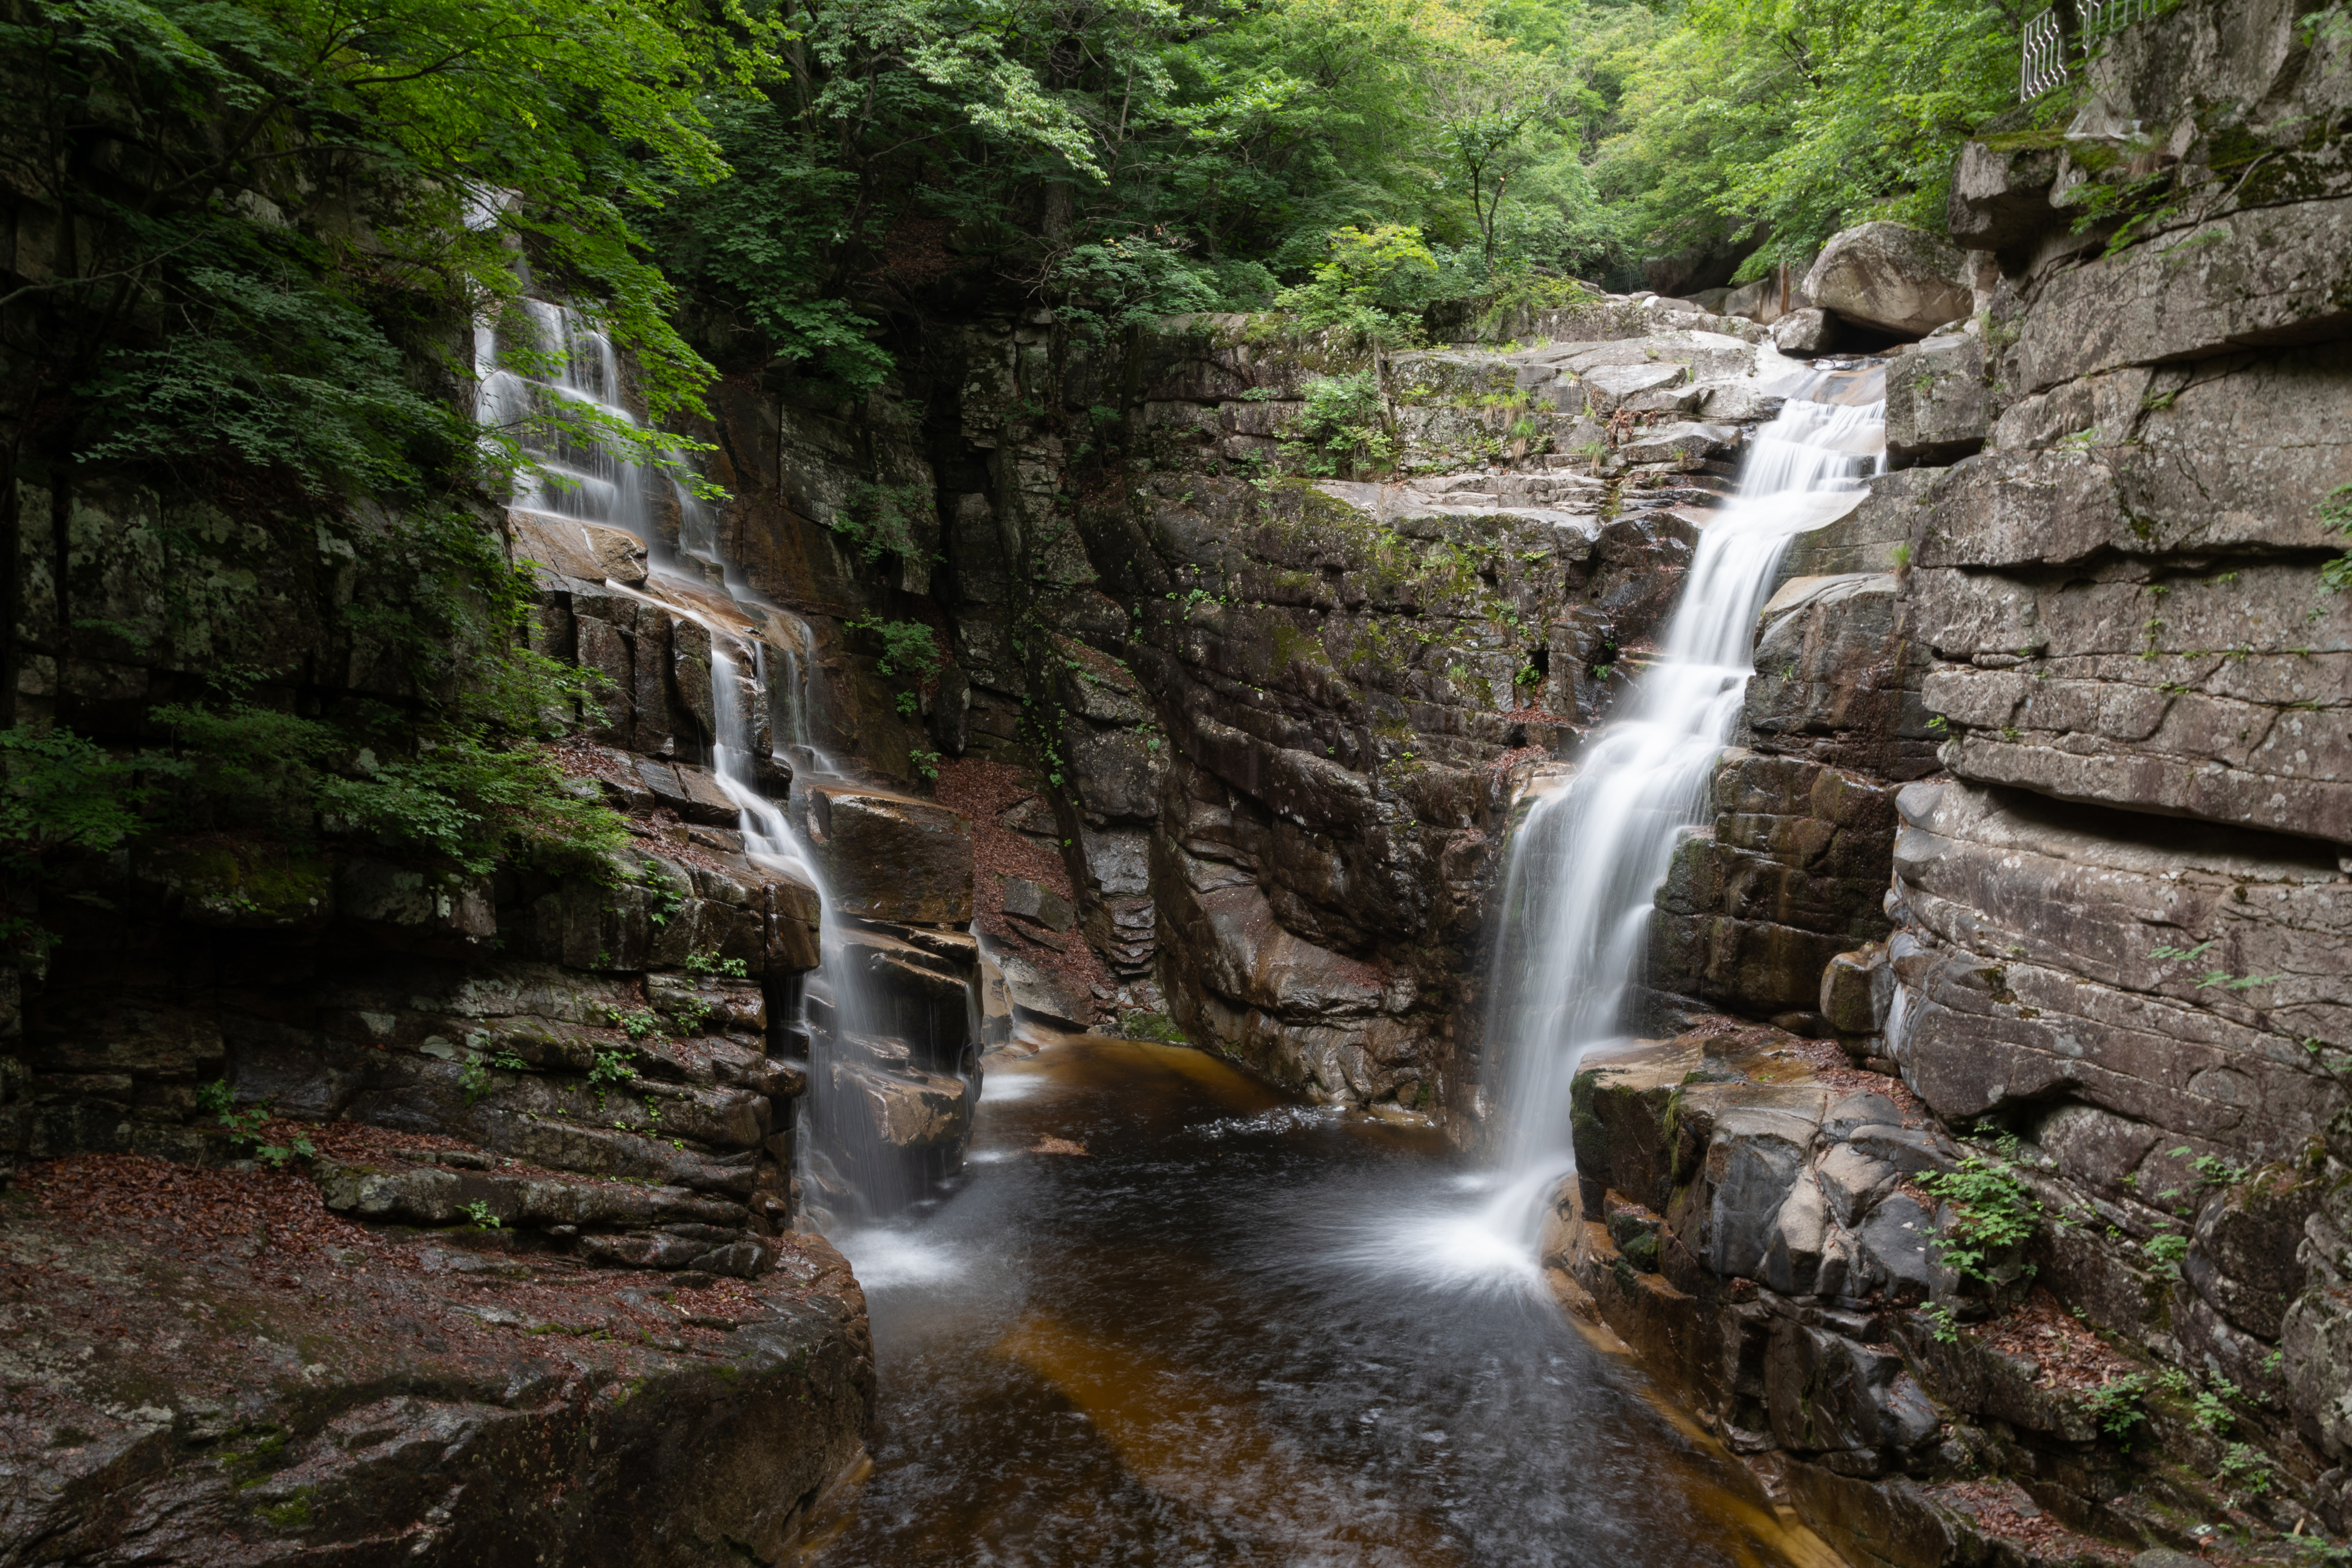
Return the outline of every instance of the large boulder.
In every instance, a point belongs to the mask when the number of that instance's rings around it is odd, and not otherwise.
[[[1803,292],[1815,305],[1850,322],[1907,337],[1922,337],[1937,327],[1969,314],[1975,302],[1960,254],[1943,239],[1923,231],[1890,222],[1871,222],[1840,232],[1829,240],[1804,280]]]
[[[815,857],[836,911],[862,919],[960,926],[970,923],[972,906],[972,829],[965,817],[935,802],[845,782],[811,782],[796,789],[792,803],[803,837]]]

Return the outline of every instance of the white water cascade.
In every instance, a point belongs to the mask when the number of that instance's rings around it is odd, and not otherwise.
[[[815,743],[813,713],[820,702],[813,632],[804,622],[760,597],[724,558],[715,514],[688,486],[660,469],[572,439],[544,414],[552,399],[572,399],[628,426],[639,423],[625,402],[621,367],[609,339],[565,307],[527,298],[520,303],[532,343],[509,344],[490,324],[476,328],[477,422],[512,435],[531,463],[517,478],[510,505],[543,534],[579,535],[581,524],[624,529],[647,549],[648,573],[641,589],[611,582],[614,590],[698,624],[709,633],[713,722],[707,759],[714,779],[736,807],[746,856],[812,885],[822,905],[822,963],[803,978],[799,1026],[811,1043],[812,1099],[828,1092],[828,1061],[840,1036],[878,1032],[881,1010],[850,952],[820,867],[761,779],[761,759],[777,752],[790,758],[795,779],[841,778],[845,770]],[[803,1117],[797,1176],[823,1173],[808,1188],[837,1195],[850,1189],[839,1167],[859,1162],[810,1147],[816,1117]],[[675,528],[664,529],[664,507],[675,507]]]
[[[1713,766],[1734,730],[1751,669],[1753,629],[1789,541],[1833,520],[1857,505],[1867,476],[1884,467],[1884,400],[1853,406],[1810,399],[1858,378],[1811,376],[1754,437],[1738,496],[1704,527],[1678,602],[1651,662],[1610,721],[1585,741],[1571,775],[1534,800],[1509,841],[1490,987],[1489,1056],[1503,1064],[1496,1169],[1475,1186],[1490,1195],[1475,1212],[1446,1202],[1412,1221],[1411,1268],[1438,1284],[1468,1285],[1537,1279],[1535,1249],[1547,1196],[1573,1165],[1569,1096],[1580,1060],[1591,1047],[1622,1037],[1633,989],[1640,984],[1654,898],[1680,836],[1706,820]]]

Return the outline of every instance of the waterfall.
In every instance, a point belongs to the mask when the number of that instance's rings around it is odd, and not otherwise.
[[[814,713],[822,699],[808,624],[757,595],[722,554],[718,517],[690,486],[655,466],[574,439],[546,413],[560,399],[588,405],[610,422],[639,426],[626,402],[619,360],[608,337],[566,307],[526,298],[519,302],[530,341],[509,343],[491,323],[475,329],[478,423],[510,434],[530,462],[515,481],[510,507],[549,518],[624,528],[646,547],[650,575],[641,590],[613,582],[614,590],[701,626],[710,634],[714,730],[709,771],[737,810],[746,857],[803,881],[817,893],[822,913],[821,967],[802,979],[794,1023],[811,1047],[811,1103],[832,1091],[830,1065],[845,1036],[878,1033],[884,1012],[845,942],[845,927],[819,868],[782,809],[761,786],[759,759],[781,750],[792,760],[794,779],[842,778],[844,769],[814,742]],[[840,1174],[867,1165],[863,1150],[814,1148],[822,1117],[804,1113],[795,1157],[805,1191],[855,1198],[863,1195]],[[667,496],[677,511],[674,542],[656,525],[656,499]]]
[[[1496,1169],[1465,1185],[1491,1195],[1474,1215],[1447,1200],[1402,1221],[1412,1245],[1400,1256],[1393,1229],[1347,1249],[1366,1268],[1409,1270],[1441,1286],[1537,1281],[1535,1249],[1547,1197],[1573,1165],[1569,1095],[1580,1059],[1591,1046],[1622,1037],[1643,967],[1654,900],[1679,838],[1706,819],[1713,767],[1737,724],[1750,674],[1754,626],[1790,540],[1850,512],[1884,461],[1884,400],[1857,405],[1814,400],[1852,388],[1859,378],[1811,375],[1752,441],[1737,497],[1703,528],[1679,600],[1651,661],[1610,721],[1587,738],[1566,779],[1543,785],[1508,843],[1489,988],[1488,1055],[1503,1066]]]
[[[562,400],[587,406],[625,425],[635,425],[635,414],[621,402],[623,384],[616,355],[607,336],[586,325],[567,308],[527,298],[517,302],[532,341],[509,343],[492,323],[476,324],[477,423],[512,433],[532,462],[516,479],[511,507],[621,528],[653,546],[646,468],[595,444],[583,444],[546,415]],[[551,376],[534,378],[508,361],[551,368]]]
[[[1533,801],[1509,848],[1491,982],[1489,1036],[1508,1067],[1500,1154],[1505,1168],[1525,1175],[1565,1166],[1569,1145],[1568,1090],[1583,1051],[1621,1032],[1631,990],[1640,978],[1654,896],[1680,835],[1705,820],[1714,763],[1736,725],[1750,674],[1753,628],[1789,540],[1851,509],[1867,474],[1883,464],[1884,402],[1855,407],[1794,400],[1756,434],[1737,498],[1703,529],[1678,602],[1651,663],[1612,720],[1586,741],[1571,778]]]

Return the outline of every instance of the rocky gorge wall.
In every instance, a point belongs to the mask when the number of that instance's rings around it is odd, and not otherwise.
[[[47,963],[0,972],[0,1124],[19,1375],[54,1395],[15,1435],[45,1455],[7,1504],[30,1538],[129,1562],[195,1516],[258,1561],[369,1536],[499,1560],[633,1497],[653,1429],[605,1396],[635,1385],[714,1413],[678,1441],[696,1453],[762,1454],[773,1488],[722,1465],[664,1505],[709,1538],[614,1541],[611,1562],[742,1549],[774,1562],[863,1429],[872,1373],[855,1282],[806,1226],[848,1187],[805,1159],[810,1134],[856,1128],[901,1155],[909,1192],[955,1173],[983,1048],[1044,1028],[1188,1038],[1318,1102],[1425,1111],[1475,1145],[1496,1117],[1480,1023],[1490,892],[1525,786],[1603,717],[1671,608],[1694,540],[1790,379],[1843,362],[1884,378],[1892,462],[1860,508],[1792,547],[1760,622],[1740,734],[1718,768],[1711,822],[1679,845],[1652,919],[1644,1049],[1589,1068],[1548,1251],[1561,1296],[1676,1383],[1699,1417],[1859,1563],[2062,1561],[2109,1542],[2198,1544],[2197,1525],[2346,1531],[2343,1185],[2352,624],[2316,574],[2342,546],[2316,508],[2352,472],[2344,437],[2343,45],[2273,6],[2191,3],[2118,34],[2062,124],[1990,128],[1960,159],[1948,249],[1903,236],[1939,271],[1903,304],[1868,306],[1869,269],[1830,267],[1771,329],[1658,298],[1591,298],[1386,355],[1268,317],[1193,317],[1096,340],[1038,311],[941,329],[868,396],[747,373],[714,391],[708,546],[673,507],[651,539],[484,513],[516,557],[539,563],[533,645],[606,680],[562,756],[574,781],[629,817],[634,845],[598,875],[448,867],[218,838],[131,851],[23,914],[61,935]],[[68,565],[28,530],[20,692],[29,712],[121,741],[223,660],[287,673],[266,690],[287,707],[404,693],[401,672],[333,612],[409,586],[236,556],[236,517],[85,483],[63,505]],[[792,813],[833,899],[748,857],[735,805],[714,779],[713,623],[765,662],[748,719],[758,787]],[[2037,1218],[1975,1278],[1950,1267],[1957,1172],[2031,1198]],[[855,1041],[806,1000],[825,938],[873,987],[887,1026]],[[244,1403],[144,1366],[216,1321],[265,1325],[220,1371]],[[1335,378],[1367,382],[1391,462],[1355,464],[1309,398]],[[121,1304],[139,1271],[165,1271],[187,1324]],[[1823,355],[1842,325],[1902,341],[1866,368]],[[412,1345],[431,1375],[393,1396],[373,1343]],[[931,668],[895,653],[908,625],[935,633]],[[163,537],[218,543],[209,565],[158,553]],[[511,1489],[460,1481],[493,1452]],[[249,570],[243,597],[184,605]]]
[[[2105,1542],[2201,1550],[2347,1529],[2340,1238],[2352,836],[2338,815],[2352,735],[2352,613],[2320,572],[2343,548],[2322,508],[2347,481],[2345,248],[2336,232],[2348,74],[2342,39],[2275,7],[2188,4],[2115,34],[2066,100],[1991,128],[1961,153],[1949,218],[1975,316],[1887,357],[1890,473],[1861,510],[1800,545],[1760,628],[1743,746],[1721,764],[1715,829],[1686,842],[1660,896],[1652,967],[1668,988],[1780,1028],[1701,1019],[1676,1039],[1590,1066],[1578,1083],[1578,1181],[1564,1192],[1549,1247],[1563,1297],[1680,1380],[1702,1417],[1859,1563],[2096,1560]]]

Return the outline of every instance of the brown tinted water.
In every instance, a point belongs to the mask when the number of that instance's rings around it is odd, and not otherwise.
[[[871,1301],[882,1394],[870,1480],[814,1555],[822,1568],[1153,1565],[1781,1565],[1822,1568],[1833,1559],[1765,1508],[1738,1466],[1662,1411],[1632,1371],[1570,1329],[1528,1268],[1471,1280],[1414,1266],[1433,1206],[1479,1204],[1477,1174],[1428,1129],[1292,1105],[1212,1057],[1182,1049],[1091,1038],[1052,1046],[1030,1059],[991,1057],[969,1177],[959,1191],[897,1226],[843,1237]],[[1087,1152],[1037,1152],[1049,1137]]]

